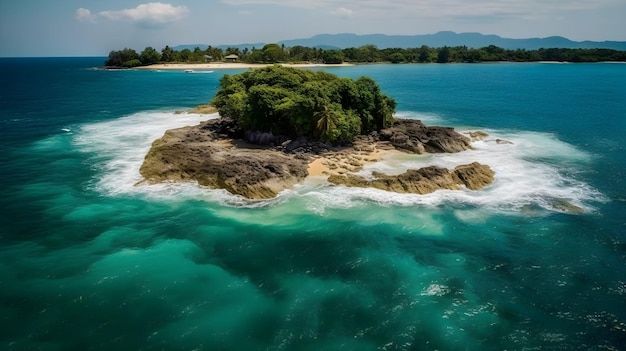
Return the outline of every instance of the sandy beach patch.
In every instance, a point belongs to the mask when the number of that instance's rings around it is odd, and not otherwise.
[[[260,64],[238,63],[229,63],[216,62],[212,63],[169,63],[157,64],[146,66],[136,67],[136,69],[159,70],[204,70],[227,69],[241,69],[260,68],[273,65],[274,64]],[[281,64],[282,66],[291,67],[307,68],[308,67],[330,67],[353,66],[353,64],[344,63],[342,64],[328,64],[306,63],[302,63],[294,64],[288,63],[286,64]]]
[[[354,173],[362,170],[365,165],[374,163],[397,154],[402,153],[388,143],[384,142],[378,142],[371,144],[357,142],[353,147],[348,149],[328,152],[313,160],[309,163],[308,170],[309,177],[327,176],[334,175],[342,175],[350,173]]]

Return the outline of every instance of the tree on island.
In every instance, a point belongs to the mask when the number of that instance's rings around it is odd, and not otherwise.
[[[140,61],[145,65],[155,64],[159,62],[161,59],[161,54],[155,49],[151,47],[146,47],[141,53],[139,57]]]
[[[129,68],[139,66],[142,64],[139,58],[139,54],[133,49],[126,48],[118,51],[111,51],[109,54],[108,59],[105,63],[106,66],[115,67],[124,67]]]
[[[275,65],[234,75],[225,75],[221,78],[218,92],[212,102],[222,117],[234,119],[245,130],[265,132],[292,137],[304,136],[336,144],[350,143],[356,136],[391,126],[394,120],[393,114],[396,106],[395,100],[382,93],[379,86],[370,78],[362,77],[356,80],[341,78],[323,71],[313,71]]]

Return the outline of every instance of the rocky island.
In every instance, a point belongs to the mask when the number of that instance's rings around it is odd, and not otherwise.
[[[233,76],[225,75],[220,82],[220,89],[212,103],[221,116],[196,125],[167,131],[164,136],[153,143],[139,171],[147,182],[154,183],[169,181],[194,181],[203,186],[219,189],[250,199],[265,199],[274,197],[283,190],[291,188],[309,176],[327,176],[328,181],[333,184],[355,187],[372,187],[389,191],[424,194],[441,189],[479,189],[493,182],[494,173],[489,166],[476,163],[458,166],[453,170],[432,166],[395,175],[376,173],[367,178],[356,174],[365,164],[376,161],[392,150],[414,153],[460,152],[471,148],[470,139],[451,128],[428,126],[417,120],[394,119],[395,101],[380,92],[378,85],[369,78],[350,79],[337,77],[324,72],[314,72],[279,66],[273,66]]]

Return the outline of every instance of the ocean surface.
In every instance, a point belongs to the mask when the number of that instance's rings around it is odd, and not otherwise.
[[[473,151],[441,155],[404,155],[365,168],[364,173],[376,170],[392,173],[435,164],[449,167],[475,161],[488,164],[496,171],[495,183],[480,191],[441,191],[425,196],[331,186],[315,178],[268,201],[251,201],[191,184],[140,185],[139,167],[151,143],[168,129],[195,124],[212,116],[174,113],[211,101],[223,73],[234,74],[242,70],[206,72],[111,71],[97,70],[105,58],[0,59],[0,350],[625,350],[626,343],[626,65],[613,63],[587,64],[511,63],[485,64],[378,65],[326,68],[328,72],[347,77],[371,76],[398,102],[397,115],[464,131],[487,131],[489,138],[474,143]]]

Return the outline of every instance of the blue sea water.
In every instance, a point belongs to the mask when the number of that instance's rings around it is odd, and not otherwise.
[[[489,164],[496,172],[494,184],[480,191],[441,191],[427,195],[410,195],[332,186],[312,179],[272,200],[249,202],[221,191],[200,188],[192,184],[134,185],[142,179],[137,171],[150,144],[169,128],[197,124],[208,116],[174,113],[210,101],[223,74],[242,72],[220,70],[202,75],[179,72],[95,70],[105,58],[43,58],[35,59],[0,59],[0,190],[0,349],[8,350],[610,350],[626,348],[626,154],[626,64],[590,64],[505,63],[495,64],[387,65],[324,68],[331,73],[349,77],[372,76],[398,103],[398,116],[456,128],[462,132],[480,130],[491,134],[486,140],[474,142],[474,149],[459,154],[395,157],[364,169],[392,172],[435,164],[449,167],[475,161]],[[579,206],[583,213],[567,212],[562,204]]]

